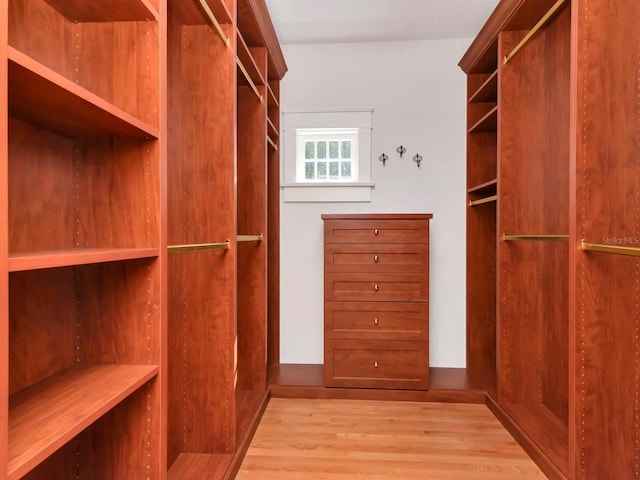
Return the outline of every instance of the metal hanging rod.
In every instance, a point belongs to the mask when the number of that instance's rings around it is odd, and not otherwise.
[[[278,151],[278,147],[276,143],[268,136],[266,137],[268,142],[274,150]]]
[[[257,87],[251,78],[248,72],[238,57],[236,57],[236,62],[241,71],[259,100],[260,100],[261,103],[263,100],[263,96],[259,91]]]
[[[525,36],[511,51],[509,54],[504,57],[504,64],[508,63],[517,53],[533,36],[537,31],[541,29],[544,25],[557,10],[564,4],[566,0],[558,0],[530,31]]]
[[[581,249],[584,251],[590,251],[606,253],[621,255],[632,256],[640,256],[640,248],[630,247],[625,247],[613,245],[608,245],[588,243],[583,240],[581,242]]]
[[[569,235],[511,235],[503,234],[502,239],[505,241],[547,241],[564,242],[568,242],[569,238]]]
[[[469,206],[471,207],[491,202],[493,202],[497,201],[497,195],[493,195],[491,196],[486,197],[476,200],[470,200],[469,202]]]
[[[207,0],[199,0],[200,3],[211,23],[223,41],[226,46],[229,46],[230,42],[230,38],[224,33],[221,26],[214,15],[206,1]]]
[[[230,241],[226,240],[225,242],[217,243],[192,244],[178,245],[172,245],[168,246],[168,255],[174,255],[201,252],[219,250],[228,250],[230,247]]]
[[[245,242],[258,241],[262,241],[263,239],[263,234],[261,233],[257,235],[237,235],[237,239],[236,237],[237,242]]]

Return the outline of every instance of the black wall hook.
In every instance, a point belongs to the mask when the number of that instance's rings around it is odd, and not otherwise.
[[[382,162],[383,164],[384,167],[387,161],[389,157],[384,153],[383,154],[379,156],[378,160]]]
[[[406,148],[402,145],[400,145],[396,150],[397,154],[398,152],[400,156],[401,159],[403,155],[406,151]]]
[[[418,169],[420,166],[420,164],[423,159],[423,158],[420,154],[416,154],[413,158],[412,160],[417,163]]]

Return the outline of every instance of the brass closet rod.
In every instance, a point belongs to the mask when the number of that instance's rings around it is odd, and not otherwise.
[[[218,250],[228,250],[230,247],[230,241],[226,240],[225,242],[213,243],[194,244],[176,245],[172,245],[168,246],[168,254],[172,255],[202,252]]]
[[[491,196],[486,197],[476,200],[470,200],[469,202],[469,206],[472,206],[471,207],[487,203],[497,201],[497,195],[493,195]]]
[[[236,237],[237,242],[245,242],[258,241],[262,241],[263,239],[263,234],[261,233],[257,235],[237,235],[237,239]]]
[[[625,247],[612,245],[608,245],[588,243],[583,240],[581,242],[581,249],[584,251],[590,251],[606,253],[621,255],[632,256],[640,256],[640,248],[630,247]]]
[[[211,23],[223,41],[226,46],[229,46],[230,42],[230,38],[225,34],[215,16],[206,1],[207,0],[199,0],[200,3]]]
[[[505,241],[547,241],[564,242],[568,242],[569,238],[569,235],[511,235],[503,234],[502,239]]]
[[[263,100],[263,96],[259,91],[257,87],[251,78],[248,72],[242,63],[240,59],[241,58],[236,57],[236,62],[241,71],[248,82],[253,91],[261,103]]]
[[[278,149],[277,144],[268,136],[266,137],[269,144],[277,151]]]
[[[504,57],[504,64],[508,63],[517,53],[533,36],[539,30],[540,30],[553,14],[564,4],[566,0],[558,0],[547,12],[540,20],[511,51],[509,54]]]

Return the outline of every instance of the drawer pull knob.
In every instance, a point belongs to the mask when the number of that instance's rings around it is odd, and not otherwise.
[[[374,261],[377,263],[379,259],[378,255],[374,255]]]
[[[378,368],[379,365],[377,361],[374,361],[374,368]]]
[[[374,290],[377,291],[379,290],[379,287],[376,283],[374,286]]]
[[[379,325],[379,321],[378,318],[374,318],[374,325],[377,325],[375,326]]]
[[[376,235],[376,237],[379,233],[378,229],[375,229],[374,231],[374,235]]]

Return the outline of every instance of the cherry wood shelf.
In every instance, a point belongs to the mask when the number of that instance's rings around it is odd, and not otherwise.
[[[87,2],[83,0],[44,0],[69,20],[77,22],[106,22],[129,21],[145,21],[158,19],[158,13],[148,0],[112,0],[108,2]]]
[[[477,121],[474,125],[469,128],[468,133],[487,132],[493,132],[497,131],[497,118],[498,106],[493,107],[490,111]]]
[[[475,186],[468,189],[468,193],[487,193],[496,191],[497,183],[497,179],[494,179]]]
[[[470,97],[468,101],[469,103],[482,102],[497,102],[497,88],[498,72],[496,69],[487,79]]]
[[[258,67],[250,50],[240,32],[237,32],[237,55],[255,85],[265,85],[265,80]]]
[[[8,271],[12,272],[61,267],[128,260],[159,257],[159,249],[155,248],[142,248],[138,249],[134,248],[129,249],[125,248],[109,249],[103,248],[84,248],[82,249],[75,249],[46,251],[24,252],[10,254],[8,261]]]
[[[155,365],[101,365],[84,368],[74,368],[46,379],[25,390],[12,395],[9,400],[9,455],[8,480],[18,479],[22,477],[46,458],[151,379],[158,375],[159,367]]]
[[[198,0],[183,0],[169,3],[171,12],[174,14],[178,22],[184,25],[201,25],[205,24],[210,25],[210,22]],[[232,16],[225,4],[222,0],[205,0],[220,25],[233,24]]]
[[[15,117],[71,137],[84,136],[107,135],[111,134],[144,138],[158,138],[159,131],[46,67],[14,48],[8,47],[9,107],[10,113]],[[34,101],[34,92],[38,92],[36,101]]]
[[[221,479],[227,470],[233,458],[233,454],[210,454],[188,453],[181,453],[171,467],[168,473],[168,480],[195,480],[204,478],[215,479]]]

